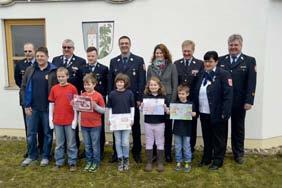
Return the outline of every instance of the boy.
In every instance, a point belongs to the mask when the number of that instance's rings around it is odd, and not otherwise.
[[[184,171],[188,173],[191,169],[191,164],[192,155],[191,150],[190,139],[192,127],[192,120],[175,120],[174,122],[174,126],[173,130],[175,145],[175,149],[176,167],[176,171],[182,170],[181,169],[181,162],[184,162]],[[178,94],[178,98],[177,102],[180,103],[189,104],[193,104],[188,100],[189,92],[189,87],[185,85],[181,85],[177,87]],[[192,114],[193,118],[196,114],[193,110]]]
[[[69,73],[67,69],[63,67],[59,67],[57,71],[57,78],[60,83],[52,87],[49,97],[49,125],[51,129],[55,128],[56,137],[56,141],[55,156],[56,164],[55,169],[57,170],[63,166],[64,162],[65,144],[67,147],[68,163],[70,167],[70,171],[75,171],[76,169],[77,154],[78,150],[76,145],[75,136],[75,130],[77,123],[77,113],[73,109],[71,105],[71,101],[76,93],[77,95],[77,90],[74,85],[67,82],[69,77]]]

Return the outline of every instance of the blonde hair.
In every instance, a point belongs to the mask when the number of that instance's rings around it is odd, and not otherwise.
[[[147,82],[145,89],[144,94],[149,95],[151,94],[151,92],[149,88],[150,82],[151,81],[155,81],[159,86],[158,94],[164,96],[165,96],[166,93],[165,88],[158,77],[153,76],[153,77],[150,78]]]

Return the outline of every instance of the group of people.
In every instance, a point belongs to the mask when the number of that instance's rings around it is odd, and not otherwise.
[[[80,57],[74,55],[74,42],[69,39],[64,40],[62,44],[63,54],[52,59],[52,63],[48,62],[49,55],[46,47],[40,47],[35,51],[33,44],[27,42],[24,46],[25,59],[17,63],[15,69],[15,81],[20,88],[20,103],[22,107],[25,125],[27,142],[27,152],[21,166],[27,166],[35,162],[41,153],[42,159],[39,165],[44,166],[49,165],[53,136],[53,129],[55,130],[56,140],[55,158],[56,164],[55,169],[58,169],[64,165],[64,154],[67,153],[70,170],[75,172],[80,144],[79,133],[79,125],[80,125],[85,147],[86,164],[84,170],[94,172],[98,169],[104,153],[105,133],[105,125],[111,125],[111,118],[116,114],[130,114],[131,123],[131,129],[113,131],[113,153],[110,162],[118,162],[118,171],[129,170],[129,138],[131,131],[133,140],[132,153],[136,163],[142,163],[141,152],[142,146],[141,142],[140,113],[143,109],[144,105],[142,101],[146,98],[160,98],[165,100],[163,115],[144,115],[144,124],[147,162],[144,171],[152,172],[153,160],[157,160],[157,170],[161,173],[164,169],[163,161],[172,162],[172,139],[174,134],[176,170],[190,171],[197,138],[197,121],[200,116],[204,146],[203,156],[199,166],[209,165],[209,169],[216,170],[223,165],[227,142],[228,128],[228,121],[231,116],[231,140],[234,159],[238,164],[244,164],[245,119],[246,111],[251,109],[254,102],[256,83],[256,59],[242,53],[243,40],[241,35],[233,34],[228,39],[228,54],[223,56],[219,57],[216,51],[209,51],[204,54],[203,61],[194,57],[195,43],[189,39],[182,43],[182,58],[174,62],[168,49],[163,43],[155,46],[150,64],[146,69],[143,58],[134,54],[130,51],[131,41],[128,36],[121,36],[118,41],[121,54],[111,60],[109,68],[98,62],[98,50],[94,47],[87,47],[87,61]],[[192,120],[173,120],[169,119],[170,109],[170,103],[178,103],[193,104]],[[73,96],[78,94],[92,98],[92,112],[77,111],[73,109]]]

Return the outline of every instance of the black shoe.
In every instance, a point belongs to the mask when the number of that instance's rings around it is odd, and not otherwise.
[[[217,170],[221,167],[218,165],[213,163],[213,165],[212,163],[209,167],[209,170]]]
[[[199,163],[198,167],[201,167],[209,165],[211,162],[212,161],[203,161],[203,160]]]
[[[244,162],[244,158],[242,157],[236,157],[235,160],[236,163],[239,164],[243,164]]]
[[[109,163],[114,163],[118,161],[118,159],[116,155],[114,153],[111,157],[111,160],[110,158]]]
[[[136,163],[142,163],[142,159],[140,154],[134,154],[133,157]]]
[[[23,156],[23,158],[27,158],[28,157],[28,153],[26,152]]]
[[[165,156],[166,162],[171,163],[172,162],[172,158],[171,155],[167,155]]]

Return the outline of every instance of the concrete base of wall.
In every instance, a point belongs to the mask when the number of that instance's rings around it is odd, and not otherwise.
[[[278,147],[282,145],[282,136],[277,137],[264,139],[246,139],[245,142],[245,148],[248,149],[255,149],[253,148],[262,149],[270,149],[268,148]],[[0,129],[0,136],[6,136],[25,137],[25,131],[22,129]],[[112,134],[108,132],[106,134],[106,139],[108,142],[112,142]],[[203,142],[202,137],[198,137],[197,140],[197,144],[198,146],[203,145]],[[231,146],[231,143],[229,138],[228,142],[228,146]],[[142,143],[144,143],[144,135],[142,135]]]

